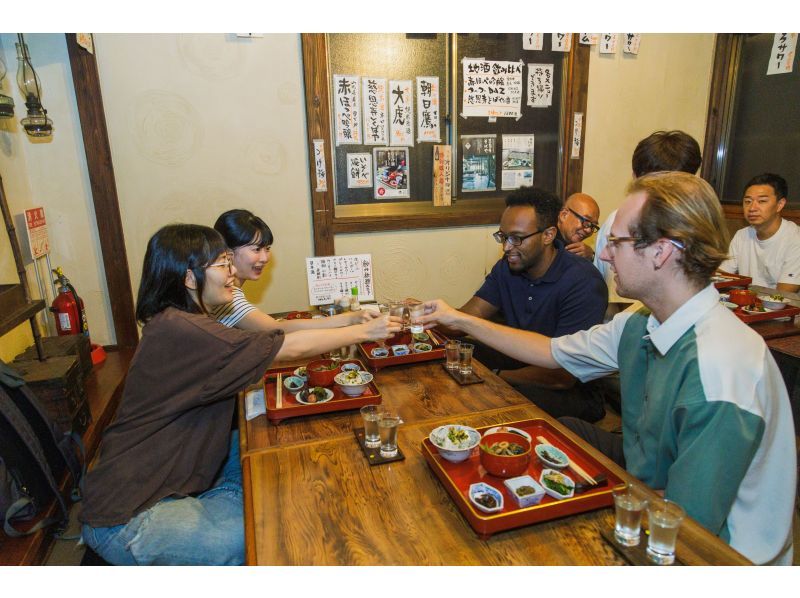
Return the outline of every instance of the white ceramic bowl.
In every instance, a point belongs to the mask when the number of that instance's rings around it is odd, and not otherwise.
[[[349,372],[345,371],[336,375],[334,379],[337,385],[345,395],[353,397],[363,394],[374,377],[370,372],[364,371],[357,371],[358,376],[357,381],[348,378]]]
[[[551,445],[543,444],[539,444],[534,449],[539,460],[547,467],[554,469],[564,469],[569,463],[569,459],[567,455],[557,448]]]
[[[332,399],[334,395],[333,391],[327,388],[322,388],[325,392],[325,398],[319,400],[309,401],[309,394],[314,388],[307,388],[300,392],[295,395],[296,400],[300,403],[310,405],[328,402]]]
[[[540,503],[543,498],[546,494],[544,488],[529,475],[524,475],[504,480],[504,484],[520,507],[523,508]],[[533,488],[534,492],[522,495],[518,494],[519,489],[523,487]]]
[[[478,509],[487,513],[494,513],[502,510],[504,506],[504,502],[502,493],[494,487],[482,482],[470,484],[469,493],[469,498],[472,504]],[[478,499],[484,495],[488,495],[495,499],[495,507],[488,507],[480,503]]]
[[[767,309],[774,310],[778,310],[783,309],[786,305],[786,300],[781,300],[773,299],[768,295],[758,295],[758,299],[760,299],[763,306]]]
[[[542,486],[546,494],[559,500],[571,497],[574,495],[574,490],[575,484],[572,479],[561,472],[553,469],[547,468],[543,470],[539,480],[540,485]],[[562,483],[569,488],[569,492],[565,494],[560,493],[548,486],[545,482],[545,477],[551,475],[556,475],[563,481]]]
[[[727,308],[731,310],[733,310],[737,309],[738,305],[729,301],[722,301],[721,303]]]
[[[435,428],[430,434],[429,438],[431,442],[437,449],[442,458],[453,463],[461,462],[468,459],[473,450],[479,443],[481,439],[481,434],[471,427],[454,424],[450,424]],[[463,431],[467,434],[468,439],[456,444],[447,437],[452,428],[457,431]]]

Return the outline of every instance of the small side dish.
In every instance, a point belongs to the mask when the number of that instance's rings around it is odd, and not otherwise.
[[[511,494],[514,499],[521,508],[539,504],[546,494],[544,488],[529,475],[524,475],[505,480],[504,484]]]
[[[332,399],[334,395],[332,390],[321,387],[313,387],[299,392],[296,396],[297,401],[303,404],[317,404],[326,402]]]
[[[422,342],[418,342],[413,344],[413,349],[415,353],[428,352],[432,350],[432,345]]]
[[[334,380],[344,394],[351,396],[359,396],[364,393],[368,385],[373,379],[373,375],[366,371],[357,371],[350,370],[341,372],[335,376]]]
[[[469,490],[469,498],[472,504],[481,511],[488,513],[494,513],[502,510],[504,506],[503,496],[502,493],[492,486],[482,482],[471,484]]]
[[[786,307],[786,300],[782,295],[778,294],[771,295],[759,295],[758,297],[761,301],[764,307],[770,310],[778,310],[782,309]]]
[[[567,455],[557,448],[551,445],[544,444],[540,444],[535,447],[536,455],[544,465],[552,469],[563,469],[569,465],[569,459]]]
[[[411,352],[407,345],[394,345],[391,347],[392,353],[396,356],[402,356],[407,355]]]
[[[298,368],[294,370],[293,374],[296,376],[303,378],[305,381],[308,378],[307,371],[306,367],[302,366],[304,367],[298,367]]]
[[[470,455],[475,446],[480,442],[480,435],[474,428],[453,424],[436,427],[429,435],[429,440],[437,449],[442,458],[453,463],[458,463],[466,460]]]
[[[293,375],[285,378],[283,382],[285,388],[291,392],[291,393],[295,394],[304,388],[306,380],[299,376]]]
[[[376,347],[370,350],[370,354],[375,358],[384,358],[389,356],[389,350],[383,347]]]
[[[547,495],[560,500],[574,496],[575,483],[571,478],[560,472],[552,469],[544,469],[540,477],[540,483]]]

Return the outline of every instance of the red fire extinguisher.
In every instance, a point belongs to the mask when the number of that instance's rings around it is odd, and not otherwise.
[[[77,294],[74,288],[64,274],[61,268],[57,267],[53,272],[56,277],[56,281],[60,286],[58,294],[54,300],[50,309],[54,315],[58,336],[66,335],[83,334],[88,338],[89,334],[88,324],[83,301]]]

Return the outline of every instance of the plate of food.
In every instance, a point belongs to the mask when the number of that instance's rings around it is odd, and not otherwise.
[[[768,309],[762,305],[754,304],[756,303],[745,306],[743,306],[742,309],[743,312],[749,314],[761,314],[766,313],[770,311],[774,311],[775,310]]]
[[[480,510],[487,513],[494,513],[502,510],[504,506],[503,495],[495,487],[482,482],[471,484],[469,491],[469,498],[473,505]]]
[[[770,295],[763,294],[758,296],[758,298],[766,309],[773,310],[780,310],[784,308],[787,304],[785,299],[783,295],[778,294],[774,294]]]
[[[329,401],[333,398],[334,394],[332,390],[322,387],[317,386],[312,388],[301,391],[295,397],[298,402],[302,404],[309,405],[324,403]]]
[[[546,494],[559,500],[569,498],[574,495],[575,482],[571,478],[560,472],[552,469],[543,469],[540,479],[540,484],[544,489]]]
[[[532,442],[532,437],[528,433],[521,429],[507,426],[499,426],[488,429],[484,432],[484,436],[498,432],[508,432],[516,434],[523,437],[530,442]]]
[[[430,433],[429,438],[430,442],[434,445],[439,453],[444,459],[453,463],[461,462],[467,459],[471,455],[472,451],[478,444],[481,438],[480,433],[473,428],[466,426],[455,424],[448,424],[436,428]]]

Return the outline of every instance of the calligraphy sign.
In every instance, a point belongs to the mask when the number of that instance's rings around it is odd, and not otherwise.
[[[464,58],[462,62],[463,72],[463,93],[462,116],[507,117],[521,118],[522,87],[522,62],[496,61],[468,58]]]
[[[388,98],[390,109],[390,136],[389,145],[396,146],[409,146],[414,144],[413,86],[411,80],[391,80],[389,84]]]
[[[372,156],[368,153],[349,153],[346,156],[347,164],[348,188],[368,188],[372,186]]]
[[[523,33],[523,50],[536,50],[540,51],[543,47],[543,41],[544,33]]]
[[[776,33],[774,39],[772,50],[770,56],[770,61],[768,66],[767,75],[791,73],[793,69],[793,64],[795,55],[798,33]]]
[[[331,256],[306,258],[307,277],[309,290],[309,305],[313,306],[331,303],[343,296],[350,296],[352,287],[358,286],[359,300],[363,301],[374,300],[374,283],[371,254],[359,254],[361,255]]]
[[[624,53],[638,55],[639,51],[641,37],[641,33],[624,33],[624,45],[623,49]]]
[[[602,33],[601,36],[599,51],[602,54],[612,54],[616,53],[618,39],[618,35],[615,33]]]
[[[577,112],[574,115],[572,138],[571,159],[576,159],[580,158],[582,143],[582,135],[583,113]]]
[[[433,145],[433,206],[447,206],[451,205],[452,188],[452,154],[450,145]]]
[[[553,64],[528,64],[528,75],[527,82],[528,86],[527,105],[531,107],[548,107],[552,105],[553,83]]]
[[[579,43],[585,45],[597,45],[599,40],[599,34],[595,33],[579,33]]]
[[[336,141],[336,145],[349,144],[361,144],[361,114],[359,76],[333,75],[333,99],[335,107]]]
[[[439,97],[439,78],[434,76],[427,77],[417,77],[417,138],[418,142],[441,142],[440,127],[439,108],[440,104]]]
[[[572,33],[551,33],[551,47],[552,51],[569,52],[571,48],[572,38]]]
[[[387,123],[386,88],[387,84],[386,79],[362,77],[363,121],[364,143],[368,145],[387,145]]]
[[[319,192],[323,192],[327,191],[327,177],[325,157],[324,146],[324,139],[313,139],[314,155],[314,164],[316,180],[316,187],[315,191]]]

